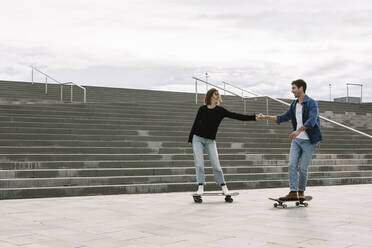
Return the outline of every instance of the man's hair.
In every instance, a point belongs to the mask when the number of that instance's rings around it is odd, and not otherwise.
[[[204,103],[207,105],[210,105],[211,103],[211,98],[216,91],[218,91],[217,89],[213,88],[211,88],[206,94],[204,99]]]
[[[303,79],[299,79],[294,81],[290,84],[293,85],[294,83],[297,87],[298,88],[302,87],[305,94],[306,90],[306,86],[307,87],[306,83]]]

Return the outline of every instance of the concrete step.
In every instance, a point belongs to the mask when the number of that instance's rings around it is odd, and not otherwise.
[[[186,144],[180,147],[138,147],[21,147],[17,146],[13,147],[1,147],[1,152],[4,154],[192,154],[193,152],[192,148]],[[271,151],[280,152],[290,151],[290,144],[276,145],[270,145],[270,147],[266,144],[253,144],[249,146],[246,144],[244,148],[218,148],[218,154],[242,154],[257,153],[257,151],[265,151],[266,153]],[[372,152],[372,146],[364,146],[358,145],[353,148],[346,146],[341,147],[333,146],[323,146],[315,152],[319,153],[323,153],[327,151],[334,151],[333,153],[353,151],[356,153],[363,153]]]
[[[126,160],[106,161],[98,160],[96,161],[20,161],[14,162],[6,161],[0,162],[0,170],[37,170],[50,169],[54,170],[59,169],[100,169],[123,168],[133,169],[134,168],[160,168],[169,167],[173,168],[188,167],[194,167],[194,160]],[[284,159],[285,156],[276,155],[277,159],[269,160],[255,158],[254,160],[220,160],[221,164],[224,168],[233,167],[239,167],[258,166],[262,167],[271,166],[288,166],[288,158]],[[319,159],[315,158],[311,161],[311,165],[316,166],[337,166],[346,164],[356,166],[368,165],[372,164],[372,159],[365,159],[361,158],[351,159],[344,158],[336,159],[338,158],[328,159],[321,158]],[[211,166],[209,160],[205,160],[205,164],[206,168]],[[314,156],[320,156],[320,154]]]
[[[186,123],[181,126],[166,124],[161,125],[157,123],[153,123],[153,125],[147,125],[141,124],[137,125],[131,124],[123,124],[119,125],[107,124],[96,124],[74,123],[47,123],[29,122],[13,121],[4,122],[0,121],[0,127],[9,133],[22,129],[28,130],[28,128],[46,130],[54,129],[61,130],[59,129],[68,130],[76,129],[93,130],[99,132],[108,130],[113,130],[120,131],[124,129],[127,130],[169,131],[188,131],[192,128],[192,123]],[[231,126],[225,125],[221,125],[219,133],[231,132],[252,133],[263,132],[272,134],[281,133],[287,134],[292,131],[286,126],[273,126],[261,125],[250,123],[243,123],[240,125]],[[324,134],[334,135],[345,134],[346,131],[329,128],[323,128],[322,130]]]
[[[141,99],[141,101],[127,101],[124,99],[117,101],[102,103],[95,103],[87,102],[86,104],[80,103],[75,103],[63,104],[59,103],[47,105],[42,104],[26,105],[9,105],[9,108],[14,109],[20,109],[37,108],[41,110],[44,109],[48,110],[51,109],[57,109],[74,110],[92,108],[99,110],[105,109],[121,111],[130,109],[135,108],[139,108],[145,111],[152,108],[166,110],[167,106],[172,110],[193,111],[197,110],[199,107],[204,105],[204,102],[195,103],[193,99],[174,101],[169,101],[166,99],[159,97],[160,98],[146,99]],[[244,108],[244,103],[241,101],[228,100],[224,100],[220,106],[227,108],[235,108],[243,110]],[[252,107],[264,108],[266,111],[266,104],[264,99],[260,100],[247,102],[245,103],[246,108],[254,108]],[[284,105],[274,103],[276,104],[269,104],[269,109],[275,109],[282,110],[289,107]]]
[[[133,193],[137,194],[144,193],[179,192],[188,191],[196,191],[197,186],[193,183],[187,182],[189,183],[170,183],[148,184],[122,185],[110,185],[88,186],[74,186],[54,187],[14,188],[0,189],[0,199],[13,199],[26,198],[49,197],[77,196],[92,195],[123,194],[128,194]],[[241,181],[229,182],[229,189],[234,190],[244,189],[263,188],[284,187],[288,187],[288,183],[287,180],[253,180],[251,181]],[[358,184],[372,184],[372,177],[357,177],[355,178],[333,178],[311,179],[308,180],[308,186]],[[206,190],[216,190],[221,189],[216,185],[212,183],[207,186]]]
[[[147,106],[139,106],[131,104],[121,107],[101,106],[100,108],[89,105],[85,105],[75,106],[71,104],[69,108],[58,105],[53,106],[44,104],[42,105],[50,107],[45,107],[34,104],[24,104],[22,105],[0,105],[0,111],[3,113],[21,113],[38,112],[42,114],[51,114],[56,113],[66,115],[72,115],[77,113],[86,114],[96,113],[121,114],[134,114],[138,113],[143,115],[152,113],[157,115],[162,114],[172,114],[183,113],[184,116],[195,117],[199,106],[193,105],[188,105],[180,107],[178,106],[160,105],[158,106],[154,104]],[[261,112],[266,113],[266,107],[251,105],[246,107],[246,113],[257,113]],[[242,106],[230,105],[221,106],[232,112],[244,113],[244,109]],[[269,109],[269,113],[282,113],[283,109],[281,108],[273,107]]]
[[[74,186],[114,185],[162,183],[185,183],[195,181],[195,177],[194,173],[189,175],[172,175],[136,176],[85,177],[76,177],[30,178],[22,178],[0,179],[0,188],[17,188],[40,187],[51,187]],[[244,174],[241,173],[237,174],[224,174],[226,181],[230,183],[236,181],[265,180],[284,180],[288,178],[288,173],[272,173],[268,174],[264,173],[254,173]],[[312,178],[320,179],[325,178],[346,178],[353,177],[351,178],[364,177],[372,177],[372,171],[334,171],[330,172],[309,172],[309,179]],[[206,182],[214,182],[214,178],[213,174],[206,174]]]
[[[43,140],[72,141],[92,142],[93,144],[100,141],[104,142],[108,141],[119,142],[133,141],[140,142],[147,142],[151,146],[153,142],[159,143],[174,142],[187,143],[188,136],[167,136],[169,135],[161,136],[149,136],[127,135],[90,135],[68,134],[40,134],[18,133],[14,133],[12,134],[1,134],[2,140],[6,140],[22,141],[29,140],[39,141]],[[274,137],[267,135],[261,135],[261,137],[234,137],[232,140],[231,137],[217,137],[217,144],[219,147],[219,143],[226,143],[237,144],[233,146],[240,146],[240,144],[253,142],[269,144],[278,143],[290,143],[288,136]],[[324,141],[325,143],[329,141],[342,143],[349,142],[352,144],[369,144],[371,139],[364,137],[355,137],[341,138],[335,137],[333,138],[325,137]],[[320,146],[322,147],[323,141]],[[141,133],[145,135],[145,132]]]
[[[189,148],[188,144],[184,141],[179,142],[169,141],[160,142],[142,141],[131,140],[119,141],[103,141],[97,140],[93,141],[55,140],[17,140],[10,139],[6,140],[0,140],[0,147],[5,148],[33,148],[31,149],[40,148],[81,148],[79,147],[86,148],[92,147],[99,148],[123,148],[127,147],[138,148],[172,148],[176,147],[181,148]],[[264,142],[267,140],[257,140],[255,141],[249,140],[242,143],[231,141],[233,142],[217,142],[218,149],[225,148],[237,149],[248,148],[265,148],[270,147],[274,148],[285,147],[290,147],[289,141],[283,139],[282,141],[272,142],[271,140]],[[326,142],[322,142],[321,148],[372,148],[372,144],[366,141],[354,142],[350,142],[350,144],[343,144],[333,140],[327,140]]]
[[[265,121],[254,121],[244,122],[233,120],[226,119],[223,122],[220,129],[223,132],[224,129],[231,126],[233,128],[238,127],[247,129],[251,127],[259,127],[264,129],[269,127],[274,130],[282,130],[288,132],[291,130],[290,123],[283,123],[280,125],[273,125],[276,123],[272,123],[267,126]],[[168,120],[164,117],[143,116],[142,119],[136,118],[138,117],[133,118],[126,116],[124,117],[113,118],[113,121],[135,121],[140,122],[144,121],[147,123],[152,121],[156,126],[156,124],[165,123],[165,125],[170,126],[164,122]],[[324,133],[332,132],[336,134],[337,133],[345,135],[348,135],[352,137],[363,137],[363,136],[347,130],[341,130],[338,128],[329,127],[331,128],[324,128],[322,129]],[[73,122],[75,121],[75,117],[50,116],[32,116],[34,117],[55,119],[55,117],[64,118],[66,121]],[[185,125],[185,131],[191,129],[193,119],[189,119],[190,120],[184,121]],[[106,121],[111,118],[102,116],[101,117],[95,116],[89,119],[93,122],[97,120],[101,120],[105,119]],[[183,118],[174,118],[173,121],[181,122]],[[9,116],[11,121],[13,117],[16,118],[20,116],[12,116],[14,117]],[[23,114],[22,117],[26,117]]]
[[[195,113],[198,108],[203,105],[203,103],[195,104],[195,102],[189,101],[170,102],[160,98],[149,101],[135,102],[127,101],[129,102],[121,102],[113,104],[102,103],[98,104],[89,103],[85,104],[80,103],[64,104],[59,103],[46,105],[45,104],[19,105],[6,105],[8,106],[0,105],[1,109],[5,109],[5,107],[14,110],[33,110],[47,111],[51,110],[64,111],[85,111],[88,109],[93,109],[99,113],[105,109],[111,112],[117,111],[118,112],[124,112],[132,110],[147,112],[152,109],[158,111],[166,111],[167,107],[168,107],[170,111],[181,111],[187,113]],[[320,108],[320,112],[332,113],[364,114],[369,112],[369,108],[357,108],[349,109],[342,107],[343,108],[336,109]],[[220,106],[227,108],[228,110],[241,112],[244,111],[244,104],[239,101],[225,101]],[[254,102],[249,102],[245,104],[246,110],[256,111],[258,109],[261,111],[266,112],[266,104],[262,101],[258,101]],[[288,106],[274,103],[268,105],[269,112],[282,112],[288,108]]]
[[[112,117],[106,117],[104,118],[95,116],[85,117],[76,117],[48,116],[32,115],[34,116],[26,115],[4,115],[0,117],[0,121],[5,122],[35,122],[42,123],[46,125],[50,123],[53,124],[53,123],[66,124],[71,123],[80,124],[84,124],[95,123],[95,125],[100,125],[104,124],[109,125],[134,125],[139,123],[139,119],[136,117],[128,117],[128,116],[120,118]],[[250,126],[257,126],[263,128],[274,128],[280,130],[290,130],[291,128],[290,123],[282,123],[280,126],[273,122],[259,121],[242,122],[225,118],[221,124],[220,130],[228,127],[235,128],[235,127],[240,128]],[[181,119],[172,119],[172,120],[161,118],[154,117],[150,118],[147,117],[147,119],[143,118],[140,122],[141,126],[160,125],[183,127],[189,129],[191,128],[194,118],[188,119],[189,120]],[[342,131],[348,133],[352,133],[340,127],[333,127],[331,128],[323,128],[325,131],[330,130],[338,131]]]
[[[76,169],[43,169],[9,170],[0,170],[0,179],[33,178],[59,178],[82,177],[111,177],[134,176],[148,176],[161,175],[165,176],[180,175],[195,175],[195,167],[191,166],[187,167],[176,167],[178,168],[168,167],[130,168],[98,168]],[[281,173],[288,173],[288,166],[272,166],[266,165],[264,166],[234,166],[222,167],[225,174],[256,174],[260,173],[264,174]],[[367,171],[372,171],[372,164],[367,165],[339,165],[335,166],[325,165],[312,165],[309,169],[310,172],[321,172],[328,175],[328,172],[353,172],[357,171],[363,173]],[[206,166],[205,173],[208,174],[213,175],[212,168]],[[316,173],[310,175],[319,176]]]
[[[154,116],[175,115],[180,115],[180,113],[187,118],[195,118],[197,110],[197,108],[193,106],[186,109],[182,109],[175,107],[168,107],[160,108],[156,106],[152,106],[147,108],[145,107],[127,106],[121,109],[103,108],[98,109],[83,105],[79,108],[68,109],[59,107],[41,108],[36,107],[32,104],[20,105],[23,106],[27,106],[27,108],[15,108],[12,106],[19,106],[17,105],[0,105],[0,112],[2,115],[9,114],[21,114],[28,115],[32,114],[45,115],[53,115],[74,116],[78,115],[85,116],[95,115],[116,116],[121,116],[125,115],[138,116],[148,115],[150,114]],[[246,110],[246,114],[266,113],[266,108],[255,106],[249,106]],[[230,111],[244,114],[243,108],[237,107],[225,106]],[[279,108],[272,108],[269,110],[269,114],[274,115],[280,114],[284,111]]]
[[[141,160],[145,161],[168,160],[192,160],[194,155],[190,154],[0,154],[0,161],[20,161],[40,162],[43,161],[106,161],[129,160]],[[220,154],[219,157],[222,160],[254,160],[258,158],[269,160],[274,159],[289,159],[283,153],[289,150],[277,149],[279,150],[270,149],[271,154],[254,154],[254,150],[250,150],[251,153],[243,154]],[[347,154],[346,151],[338,150],[336,154],[334,150],[332,150],[332,154],[326,153],[330,150],[322,150],[322,152],[318,152],[313,156],[318,159],[319,157],[331,159],[336,157],[337,158],[356,159],[360,158],[365,159],[369,159],[372,157],[372,153],[366,154],[359,151],[351,154]],[[207,159],[206,154],[203,158]]]
[[[15,120],[15,117],[11,121],[9,117],[9,120],[5,121],[0,121],[0,127],[40,127],[51,128],[49,127],[58,128],[80,128],[84,127],[96,129],[104,129],[111,128],[115,129],[130,128],[144,129],[157,130],[162,130],[162,128],[171,128],[174,130],[191,129],[193,121],[175,122],[154,122],[136,123],[132,120],[125,120],[115,123],[110,122],[104,123],[92,123],[91,124],[92,120],[88,120],[83,122],[76,122],[75,119],[71,119],[70,122],[58,122],[58,120],[52,123],[52,119],[49,119],[49,122],[39,121],[35,121]],[[266,125],[266,123],[260,122],[230,122],[228,121],[223,123],[220,127],[223,131],[230,129],[235,130],[243,130],[247,131],[247,125],[252,126],[257,130],[265,130],[272,129],[279,130],[288,131],[288,127],[284,125],[273,125],[275,123],[270,123],[271,125]],[[340,132],[344,130],[330,129],[326,128],[326,130],[335,132],[336,131]],[[97,120],[98,122],[101,120]]]
[[[79,128],[59,128],[15,127],[4,127],[0,129],[0,133],[4,139],[8,139],[15,134],[28,135],[32,134],[37,135],[41,134],[60,135],[67,135],[71,134],[76,135],[95,135],[96,137],[106,135],[116,136],[121,135],[126,137],[131,136],[160,136],[183,137],[187,140],[190,132],[190,130],[142,130],[133,128],[132,130],[128,129],[93,129],[85,128],[87,129]],[[248,127],[244,132],[235,130],[229,131],[222,131],[218,133],[217,138],[224,137],[230,137],[235,139],[237,137],[263,138],[269,136],[275,138],[287,138],[291,131],[285,132],[277,132],[274,130],[267,130],[267,132],[263,132],[263,130],[256,130]],[[333,132],[324,132],[324,135],[327,135],[329,139],[338,138],[347,140],[351,137],[355,138],[359,138],[362,136],[358,134],[352,134]]]
[[[115,119],[109,118],[104,119],[91,117],[89,118],[84,118],[42,117],[35,116],[29,117],[5,115],[0,117],[0,125],[5,127],[8,126],[29,126],[31,127],[36,125],[42,127],[54,126],[55,127],[67,127],[82,126],[104,128],[114,127],[117,128],[127,126],[137,126],[144,129],[167,126],[170,127],[176,127],[182,129],[191,129],[194,120],[169,120],[159,119],[141,120],[140,123],[138,119],[134,118]],[[259,121],[244,122],[228,119],[223,120],[219,129],[223,131],[228,128],[234,128],[246,130],[248,125],[255,128],[265,130],[270,129],[281,130],[284,132],[291,130],[289,123],[282,123],[280,126],[273,122]],[[326,131],[340,131],[345,132],[345,129],[331,127],[333,128],[322,128]]]

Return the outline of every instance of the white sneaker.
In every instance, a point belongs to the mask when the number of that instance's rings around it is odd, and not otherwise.
[[[199,185],[198,188],[197,192],[196,193],[196,194],[201,195],[204,193],[204,185]]]
[[[230,195],[230,193],[226,185],[223,185],[222,187],[222,191],[224,195]]]

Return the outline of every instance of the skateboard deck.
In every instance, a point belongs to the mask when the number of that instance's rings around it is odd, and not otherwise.
[[[239,192],[230,192],[230,194],[229,195],[225,195],[221,192],[204,192],[204,193],[200,195],[200,194],[193,193],[192,195],[195,203],[202,203],[202,196],[225,196],[225,201],[230,203],[234,201],[233,200],[232,196],[236,196],[239,195]]]
[[[268,198],[269,200],[276,201],[276,203],[274,203],[274,206],[275,208],[280,207],[286,208],[287,206],[288,205],[284,203],[287,202],[296,202],[296,206],[303,206],[307,207],[308,205],[308,203],[307,202],[312,200],[312,196],[305,196],[305,198],[300,200],[301,199],[293,200],[284,200],[286,201],[281,200],[278,198]]]

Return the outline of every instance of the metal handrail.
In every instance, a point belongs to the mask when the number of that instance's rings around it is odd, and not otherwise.
[[[224,89],[226,88],[226,84],[234,88],[242,91],[242,97],[244,97],[244,92],[248,93],[255,96],[255,97],[259,97],[259,95],[258,94],[251,91],[246,90],[244,89],[231,84],[224,81],[221,82],[224,84]],[[266,98],[266,113],[268,116],[268,110],[269,112],[268,105],[268,98]],[[269,121],[267,119],[266,123],[268,126]]]
[[[218,86],[201,79],[200,79],[196,77],[192,77],[194,80],[195,78],[195,93],[196,91],[195,99],[196,105],[198,102],[197,95],[198,97],[197,85],[198,81],[199,81],[207,85],[210,85],[216,88],[221,90],[226,90],[222,88]],[[235,96],[242,98],[243,103],[244,107],[244,115],[246,112],[246,101],[244,97],[237,94],[231,91],[227,90],[226,91],[229,93]]]
[[[244,89],[231,84],[224,81],[221,82],[225,85],[224,86],[224,91],[226,87],[225,86],[228,85],[234,88],[238,89],[242,91],[242,97],[244,96],[244,92],[248,93],[255,96],[259,96],[259,95],[255,93]]]
[[[319,118],[326,121],[330,122],[334,124],[342,127],[352,131],[358,133],[367,137],[372,138],[372,136],[368,134],[355,129],[340,123],[324,117],[320,115],[319,114]],[[262,96],[265,97],[268,99],[270,99],[285,105],[290,106],[290,104],[288,103],[273,97],[267,96]],[[260,96],[257,93],[251,92],[257,96]],[[267,111],[268,113],[268,109],[267,107]]]
[[[340,123],[327,118],[320,115],[319,114],[319,118],[326,121],[330,122],[334,124],[342,127],[352,131],[358,133],[367,137],[372,138],[372,135],[370,135],[368,134],[355,129]],[[274,98],[275,97],[266,96],[266,97],[278,102],[284,104],[288,106],[292,105],[288,103],[278,99]]]
[[[218,86],[208,82],[204,80],[200,79],[196,77],[191,77],[197,81],[195,82],[199,81],[208,85],[210,85],[214,87],[219,89],[224,90],[224,89]],[[245,98],[231,91],[225,90],[229,93],[235,96],[236,96],[240,97],[244,99]],[[196,85],[196,93],[197,91],[197,83]],[[196,104],[197,102],[197,96],[196,98]]]
[[[210,85],[218,89],[223,90],[229,93],[234,96],[236,96],[242,98],[244,109],[244,114],[248,113],[247,112],[247,100],[246,102],[247,97],[242,96],[235,93],[231,91],[227,90],[226,91],[226,86],[225,88],[221,88],[221,87],[196,77],[192,77],[194,80],[195,78],[195,104],[198,104],[198,81],[206,84],[207,86]],[[266,101],[266,107],[268,110],[268,101]]]
[[[360,86],[361,88],[361,89],[360,103],[362,103],[363,88],[363,84],[355,83],[348,83],[346,84],[347,88],[347,102],[349,102],[349,85],[354,86]]]
[[[83,93],[84,99],[84,103],[86,103],[86,88],[82,86],[72,82],[69,82],[63,83],[59,81],[45,73],[38,69],[33,66],[29,66],[32,68],[32,84],[34,84],[34,71],[36,71],[45,76],[45,94],[48,94],[48,78],[59,84],[61,87],[61,91],[60,89],[61,95],[61,102],[63,102],[63,86],[66,85],[70,85],[71,87],[71,104],[73,101],[73,86],[76,86],[82,89],[84,94]]]

